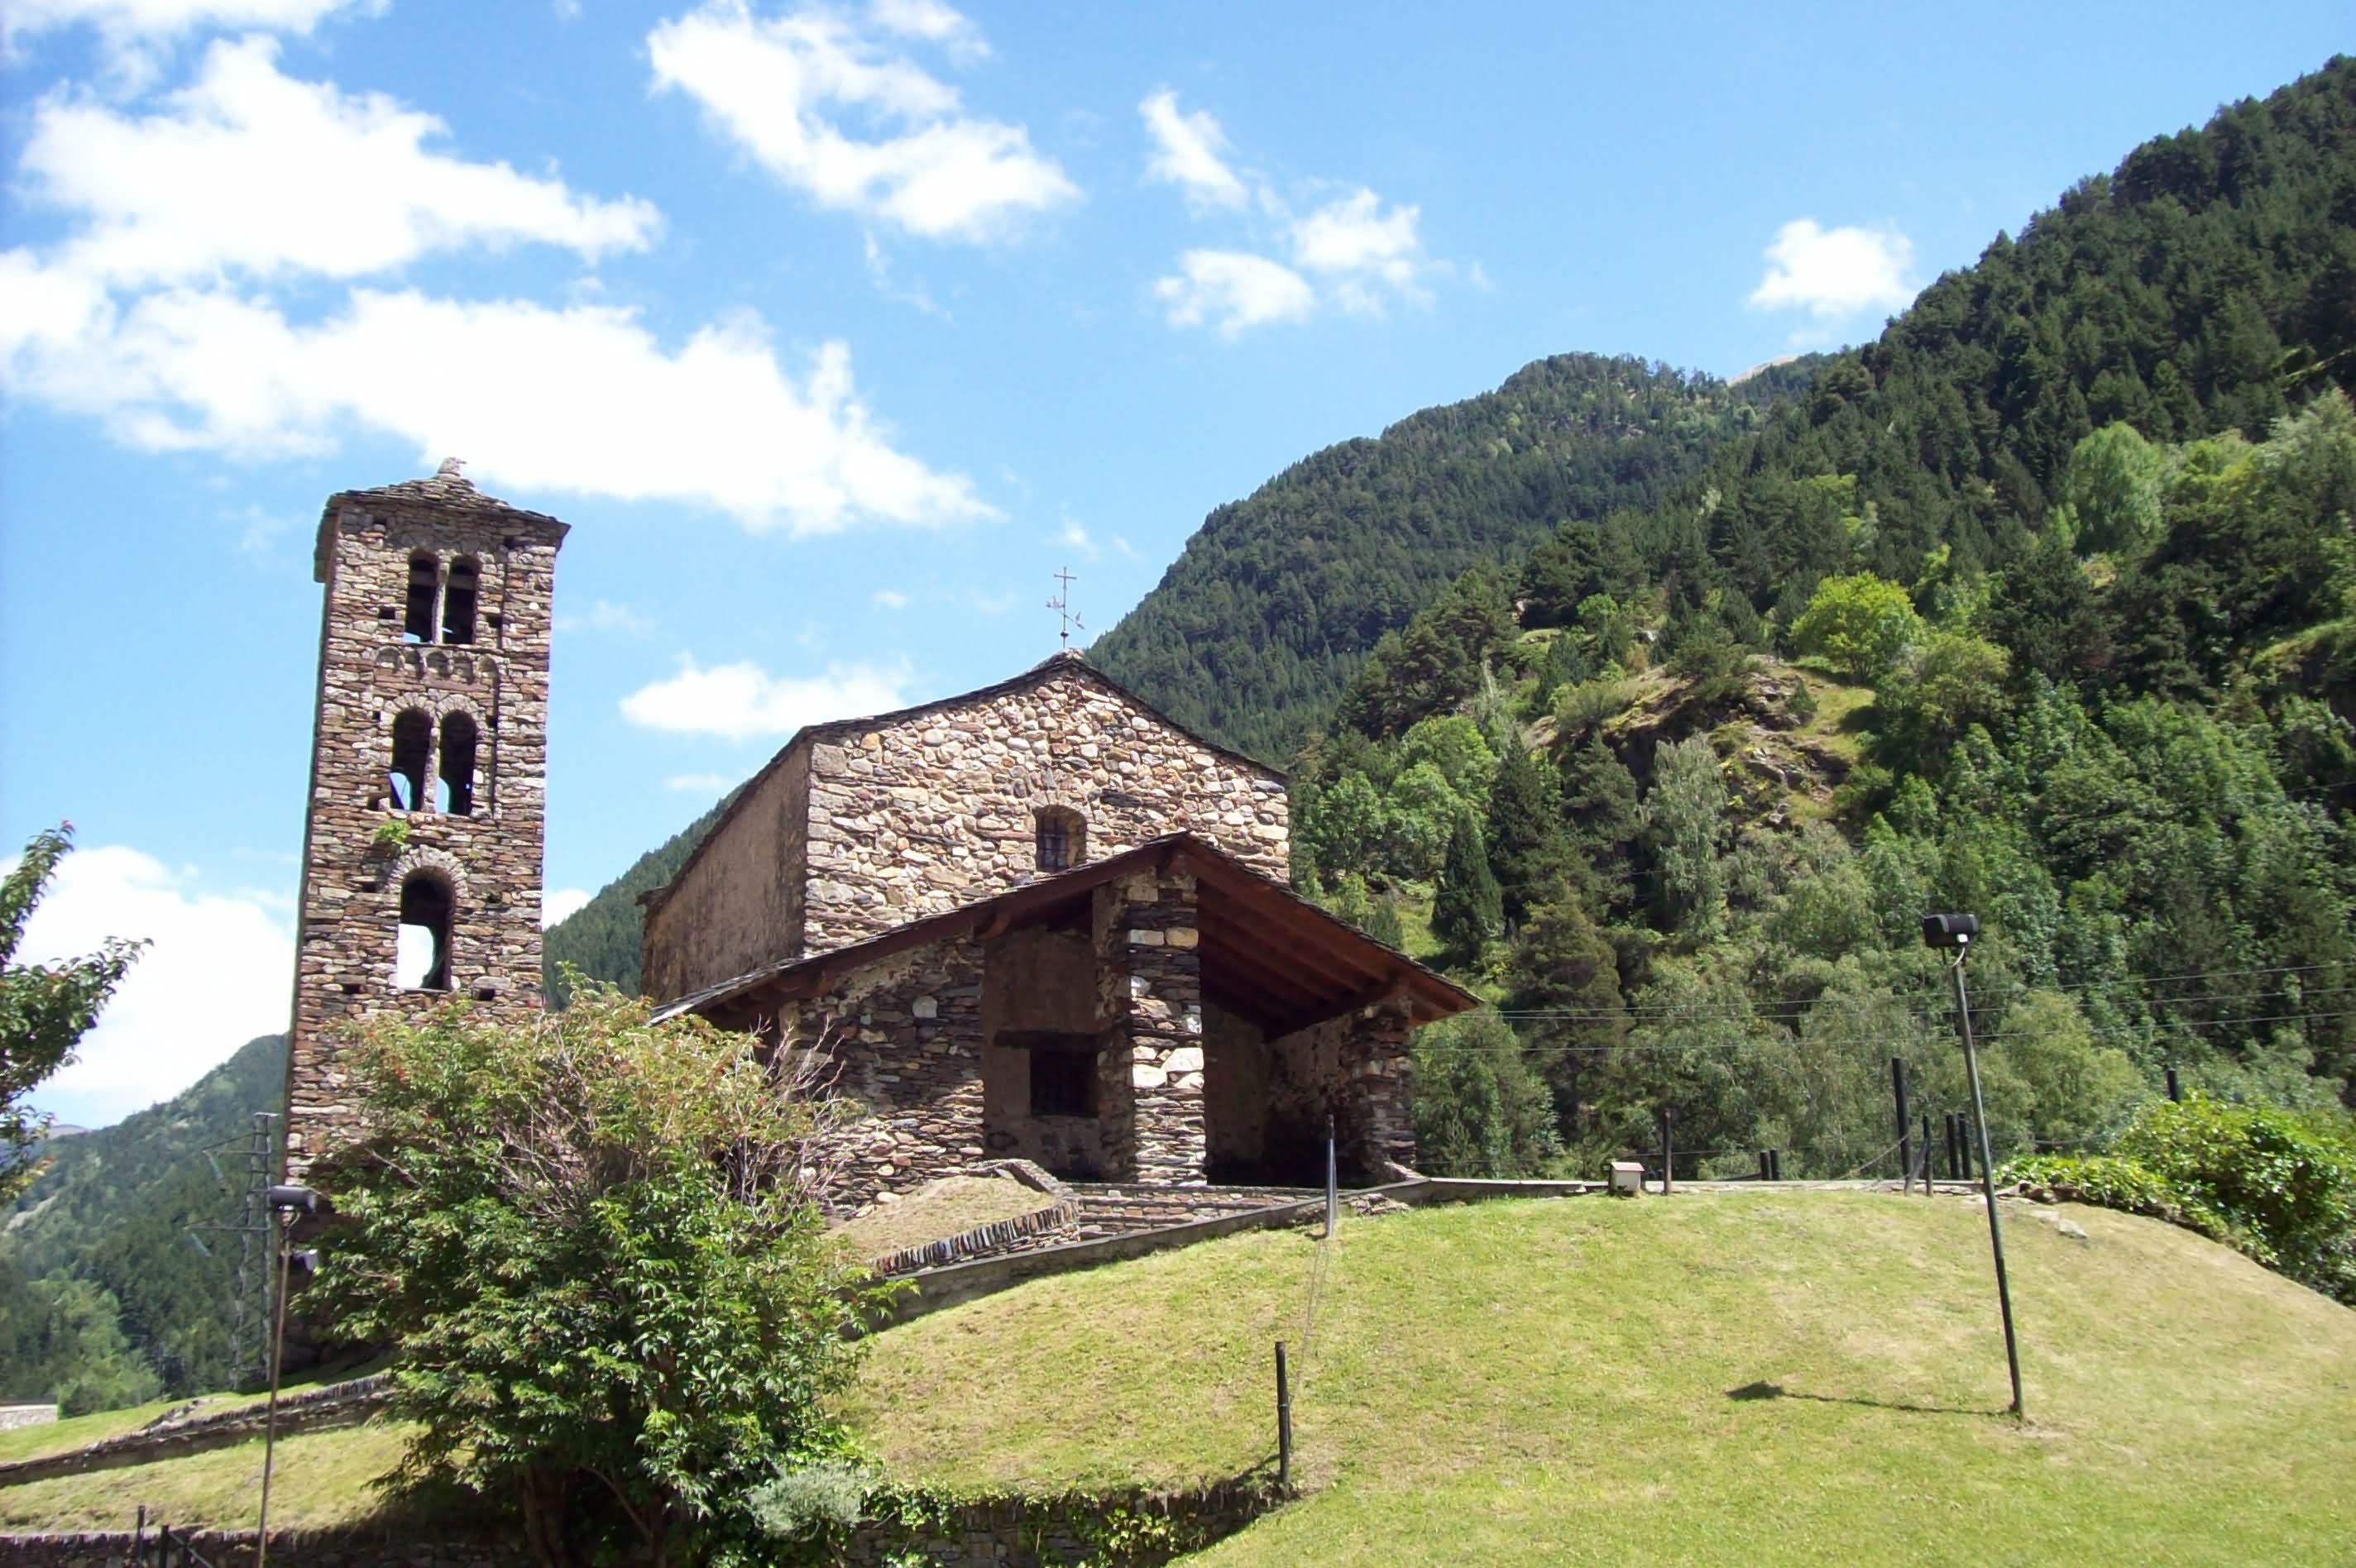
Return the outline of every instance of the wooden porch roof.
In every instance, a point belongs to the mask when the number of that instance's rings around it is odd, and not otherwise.
[[[658,1010],[658,1019],[690,1013],[734,1015],[761,1012],[818,994],[848,974],[899,952],[960,935],[987,940],[1014,930],[1066,918],[1087,902],[1098,887],[1143,870],[1180,864],[1195,877],[1201,973],[1205,1000],[1251,1019],[1274,1035],[1321,1022],[1397,995],[1407,1002],[1418,1022],[1428,1022],[1479,1006],[1478,998],[1434,971],[1351,927],[1191,833],[1178,833],[820,955],[769,966],[673,1000]]]

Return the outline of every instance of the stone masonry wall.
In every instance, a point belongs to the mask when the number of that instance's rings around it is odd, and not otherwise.
[[[1124,1024],[1128,1072],[1132,1098],[1130,1179],[1146,1183],[1197,1185],[1206,1179],[1202,992],[1194,878],[1181,867],[1129,877],[1104,890],[1098,900],[1098,942],[1104,975],[1115,988],[1113,1015]]]
[[[419,1010],[458,994],[498,1016],[523,1018],[540,1007],[541,857],[553,566],[565,525],[484,497],[461,478],[446,477],[335,496],[321,525],[317,571],[325,584],[318,693],[297,935],[297,969],[287,1072],[286,1170],[298,1180],[316,1155],[354,1130],[359,1115],[344,1072],[340,1030],[372,1013]],[[462,816],[430,810],[432,788],[412,810],[395,809],[389,784],[393,721],[411,708],[434,720],[436,772],[443,716],[465,711],[478,726],[473,814]],[[453,645],[404,642],[402,616],[412,550],[433,551],[445,578],[454,558],[472,554],[481,565],[475,641]],[[402,880],[419,869],[437,875],[453,891],[450,993],[402,990],[394,981]],[[380,828],[405,823],[407,845],[393,851],[376,843]]]
[[[1097,860],[1169,833],[1191,830],[1278,881],[1288,880],[1289,804],[1279,774],[1215,750],[1124,699],[1073,656],[1052,662],[1037,678],[971,702],[948,704],[897,722],[823,735],[811,745],[807,903],[799,938],[805,955],[828,951],[901,923],[995,894],[1036,875],[1033,812],[1047,805],[1076,809],[1086,821],[1085,859]]]
[[[1408,1038],[1414,1025],[1406,1007],[1385,1001],[1280,1037],[1269,1042],[1269,1121],[1270,1139],[1305,1137],[1322,1146],[1327,1111],[1334,1115],[1338,1158],[1345,1182],[1381,1179],[1386,1159],[1411,1165],[1415,1157]]]
[[[833,1093],[850,1100],[857,1111],[834,1145],[837,1178],[830,1205],[845,1212],[865,1206],[883,1191],[906,1191],[938,1177],[957,1173],[990,1158],[983,1136],[981,990],[984,958],[979,942],[958,936],[884,958],[844,977],[827,992],[800,1004],[789,1022],[806,1044],[824,1051],[833,1063]]]
[[[675,997],[752,971],[786,955],[801,924],[809,778],[808,750],[798,747],[752,782],[723,829],[727,848],[696,857],[646,913],[642,951],[642,991],[650,997]]]

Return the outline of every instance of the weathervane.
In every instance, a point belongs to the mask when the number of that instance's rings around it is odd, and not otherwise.
[[[1066,569],[1050,576],[1060,584],[1057,593],[1046,602],[1045,607],[1057,612],[1061,620],[1060,638],[1064,646],[1068,647],[1070,633],[1075,627],[1086,631],[1085,624],[1070,604],[1069,583],[1077,579]]]

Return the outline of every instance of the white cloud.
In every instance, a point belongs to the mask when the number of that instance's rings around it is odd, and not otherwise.
[[[905,610],[911,603],[910,596],[905,592],[888,588],[876,590],[872,596],[872,602],[878,608],[894,611]]]
[[[1148,96],[1138,107],[1155,146],[1148,165],[1149,177],[1179,186],[1191,207],[1242,208],[1250,198],[1245,184],[1222,157],[1229,144],[1215,118],[1206,111],[1179,112],[1174,92],[1166,88]]]
[[[262,29],[306,34],[320,21],[339,11],[358,8],[374,14],[381,10],[385,0],[11,0],[0,28],[11,47],[16,38],[83,23],[95,28],[112,58],[111,66],[127,85],[139,85],[154,72],[156,50],[185,34],[201,28],[245,30]]]
[[[567,248],[587,259],[649,245],[661,223],[653,205],[629,197],[611,202],[574,195],[562,181],[524,176],[504,164],[469,162],[423,145],[448,134],[444,123],[378,94],[355,96],[287,77],[276,68],[276,40],[260,37],[213,45],[194,84],[169,96],[162,112],[135,118],[71,91],[54,92],[38,103],[20,167],[30,197],[83,220],[61,259],[72,270],[118,284],[208,278],[230,270],[262,278],[295,272],[344,279],[396,269],[432,251],[533,240]]]
[[[987,58],[990,48],[974,22],[939,0],[873,0],[868,11],[877,25],[888,32],[948,47],[954,54],[966,59]]]
[[[1112,540],[1115,549],[1126,560],[1134,562],[1143,560],[1141,553],[1125,537],[1115,535]]]
[[[722,773],[702,773],[676,774],[667,777],[664,782],[666,788],[675,792],[693,794],[716,797],[725,794],[733,785],[734,781]]]
[[[118,440],[147,451],[212,450],[252,458],[326,452],[354,429],[408,440],[427,466],[450,451],[474,453],[476,478],[542,492],[714,506],[753,528],[824,534],[862,520],[928,525],[996,515],[962,475],[939,474],[893,448],[853,393],[847,346],[826,343],[799,379],[780,366],[757,321],[744,316],[700,329],[675,351],[664,348],[629,310],[585,304],[556,309],[524,301],[456,302],[411,292],[353,291],[342,313],[299,326],[265,302],[217,288],[161,290],[118,306],[91,280],[17,251],[0,253],[0,378],[11,394],[106,420]],[[498,375],[464,374],[466,366],[498,367]]]
[[[590,903],[593,895],[585,890],[567,888],[542,891],[541,924],[543,930],[554,926]]]
[[[1764,252],[1769,266],[1746,303],[1757,310],[1804,309],[1820,321],[1837,320],[1876,308],[1896,312],[1911,303],[1920,287],[1909,280],[1914,261],[1912,242],[1893,227],[1872,229],[1850,226],[1826,229],[1805,217],[1784,224]]]
[[[611,602],[601,597],[595,600],[586,613],[561,613],[555,617],[555,629],[562,634],[585,631],[616,633],[633,635],[642,635],[651,631],[655,624],[653,620],[626,604]]]
[[[768,20],[754,16],[742,0],[714,0],[699,10],[659,25],[647,37],[656,86],[682,91],[700,102],[719,128],[766,168],[822,207],[882,219],[925,238],[987,240],[1023,215],[1053,208],[1080,194],[1055,161],[1034,152],[1023,126],[968,116],[953,89],[841,15],[813,7]],[[926,37],[925,18],[956,15],[932,4],[883,6],[902,32]],[[862,138],[831,116],[839,110],[857,114],[871,135]]]
[[[866,665],[831,665],[822,676],[801,677],[773,676],[751,661],[701,667],[690,657],[682,657],[680,673],[626,696],[619,704],[625,717],[642,727],[671,732],[712,735],[736,741],[757,736],[787,734],[809,724],[881,712],[905,706],[905,670]]]
[[[1085,527],[1079,521],[1067,517],[1055,541],[1079,551],[1085,559],[1092,561],[1100,559],[1101,552]]]
[[[906,304],[926,315],[943,320],[952,319],[948,311],[935,301],[921,280],[911,286],[903,287],[894,281],[889,258],[871,233],[863,237],[864,258],[871,281],[881,296],[894,303]]]
[[[78,849],[60,861],[55,880],[28,923],[16,961],[45,964],[90,953],[111,936],[152,941],[80,1044],[80,1060],[44,1084],[34,1099],[70,1123],[105,1124],[183,1090],[255,1036],[285,1030],[290,1019],[294,951],[291,930],[255,897],[201,894],[155,858],[124,846]]]
[[[1317,296],[1306,279],[1280,262],[1248,252],[1190,249],[1181,256],[1179,273],[1157,280],[1152,289],[1163,304],[1168,321],[1175,326],[1215,325],[1223,336],[1232,341],[1252,326],[1276,322],[1305,320],[1314,310]]]
[[[1294,261],[1302,269],[1328,280],[1337,304],[1355,314],[1381,314],[1387,292],[1420,304],[1426,297],[1418,281],[1425,264],[1418,232],[1419,208],[1394,204],[1386,216],[1374,191],[1362,187],[1352,195],[1331,202],[1292,224],[1289,235]]]

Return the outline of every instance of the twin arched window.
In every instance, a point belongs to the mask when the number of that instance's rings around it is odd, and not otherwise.
[[[436,811],[456,816],[473,816],[480,736],[474,716],[460,710],[448,713],[441,721],[438,773],[434,766],[434,721],[424,711],[406,709],[396,717],[391,731],[391,765],[388,779],[392,810]]]
[[[445,579],[438,556],[421,549],[410,557],[403,621],[403,639],[409,643],[458,645],[474,643],[480,591],[480,563],[476,557],[463,554],[450,562]]]

